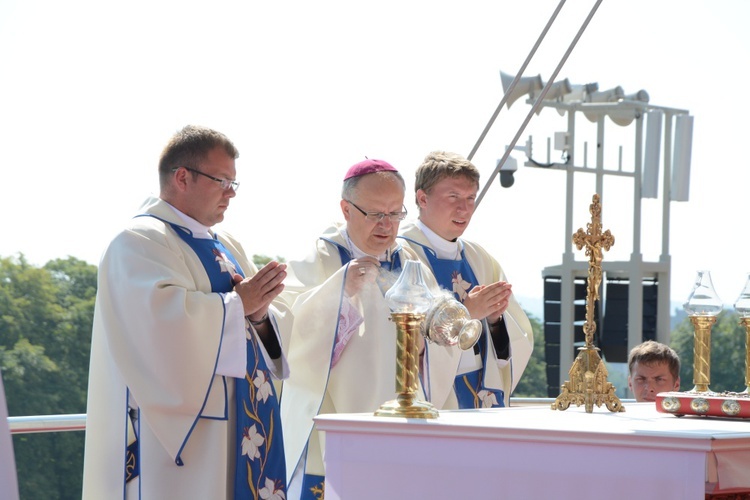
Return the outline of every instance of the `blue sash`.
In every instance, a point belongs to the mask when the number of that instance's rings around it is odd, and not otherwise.
[[[482,364],[482,368],[456,376],[454,387],[460,409],[485,407],[483,401],[492,400],[488,396],[493,393],[497,403],[493,402],[492,407],[504,407],[504,391],[486,387],[484,383],[484,375],[487,364],[488,351],[487,347],[488,331],[483,321],[483,330],[479,340],[474,347],[475,354],[479,354]],[[422,247],[437,281],[441,287],[453,292],[457,300],[463,303],[464,299],[470,290],[479,283],[465,256],[464,249],[461,249],[461,260],[440,259],[433,249],[408,238],[400,237],[412,243]]]
[[[133,442],[126,446],[125,473],[125,481],[126,483],[140,475],[140,463],[139,442],[137,437],[140,432],[140,428],[135,426],[141,421],[138,418],[138,410],[133,408],[128,408],[126,419],[126,425],[132,425],[135,438]],[[130,401],[129,390],[127,390],[127,400]],[[126,443],[127,441],[127,431],[126,433]]]
[[[250,331],[246,345],[247,353],[247,371],[244,378],[235,380],[236,426],[235,434],[236,466],[234,476],[234,496],[236,500],[266,498],[277,492],[286,493],[286,470],[278,399],[271,378],[271,374],[258,344],[259,340],[254,332]],[[235,272],[244,277],[244,273],[235,258],[218,239],[195,238],[188,229],[164,220],[194,251],[203,265],[209,278],[214,293],[229,293],[234,287],[232,277]]]
[[[319,500],[324,499],[325,485],[325,476],[305,473],[303,479],[302,488],[300,496],[300,500]]]

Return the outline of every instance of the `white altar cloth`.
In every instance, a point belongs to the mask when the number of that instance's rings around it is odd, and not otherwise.
[[[551,410],[549,406],[472,410],[441,411],[438,419],[430,420],[378,417],[368,414],[319,415],[315,420],[319,430],[326,431],[326,499],[363,500],[379,498],[399,499],[488,498],[526,499],[540,498],[611,499],[704,499],[706,494],[735,491],[750,491],[750,421],[689,416],[679,417],[657,412],[653,403],[625,404],[626,412],[614,413],[596,406],[590,415],[583,407],[571,407],[564,411]]]

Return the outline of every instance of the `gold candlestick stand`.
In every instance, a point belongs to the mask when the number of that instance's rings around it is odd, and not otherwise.
[[[711,348],[711,332],[712,326],[716,321],[716,316],[705,316],[691,315],[689,318],[694,327],[694,369],[693,378],[694,388],[689,392],[706,393],[710,392],[709,387],[710,382]]]
[[[750,317],[742,317],[739,322],[745,327],[746,331],[746,348],[745,371],[745,381],[746,387],[742,394],[750,394]]]
[[[621,412],[625,410],[620,400],[615,394],[614,385],[607,381],[608,372],[598,353],[599,349],[593,345],[593,337],[596,330],[596,324],[594,320],[594,306],[599,297],[599,288],[602,278],[602,249],[607,250],[614,244],[614,238],[609,230],[601,232],[601,206],[599,196],[595,194],[590,206],[591,222],[587,224],[587,232],[580,228],[573,236],[573,242],[579,250],[585,246],[589,262],[587,282],[586,321],[583,328],[585,335],[585,346],[580,348],[578,355],[569,371],[570,379],[561,386],[561,393],[552,404],[552,410],[566,410],[571,404],[584,405],[587,413],[592,413],[594,404],[600,407],[604,403],[611,412]]]
[[[421,325],[425,318],[425,314],[403,313],[392,313],[391,316],[397,327],[397,353],[396,386],[397,398],[382,404],[379,409],[375,412],[375,416],[414,418],[421,418],[425,419],[438,417],[438,412],[431,403],[417,400],[419,364],[419,348],[418,341],[421,334]]]

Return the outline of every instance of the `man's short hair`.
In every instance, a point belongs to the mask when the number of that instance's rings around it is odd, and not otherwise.
[[[636,362],[647,365],[663,363],[667,364],[671,374],[676,381],[679,377],[680,369],[680,360],[678,354],[670,347],[666,345],[652,340],[648,340],[634,347],[630,352],[628,358],[628,365],[629,373],[632,374],[633,366]]]
[[[469,160],[458,154],[444,151],[433,151],[427,155],[416,171],[415,184],[415,193],[421,189],[427,193],[440,181],[444,178],[449,177],[454,178],[461,177],[465,177],[474,182],[479,187],[480,174],[478,170]],[[418,199],[417,206],[419,206]]]
[[[170,140],[163,150],[160,159],[158,166],[160,182],[164,183],[169,177],[174,169],[181,167],[188,167],[197,169],[207,156],[209,152],[218,147],[222,147],[229,157],[236,159],[239,155],[238,151],[231,141],[222,133],[209,128],[193,125],[188,125],[176,133]]]

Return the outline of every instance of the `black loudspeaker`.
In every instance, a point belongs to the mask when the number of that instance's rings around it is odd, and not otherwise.
[[[561,277],[547,276],[544,280],[544,323],[545,345],[545,359],[547,367],[547,377],[548,397],[557,397],[560,392],[561,381],[559,376],[561,351]],[[585,278],[574,278],[574,334],[573,357],[577,356],[577,348],[585,344],[585,336],[583,329],[585,318],[587,287]],[[599,308],[595,307],[595,322],[599,319]],[[597,344],[596,335],[593,343]]]
[[[628,350],[628,331],[629,287],[633,284],[627,279],[607,279],[605,287],[604,314],[601,329],[601,337],[600,346],[603,358],[608,362],[627,363]],[[641,285],[643,289],[642,322],[642,340],[656,340],[658,281],[654,279],[644,279]]]

